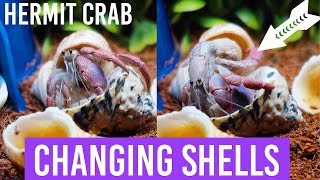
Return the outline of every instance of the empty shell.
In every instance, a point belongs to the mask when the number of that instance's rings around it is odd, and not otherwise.
[[[158,137],[229,137],[233,137],[233,135],[229,135],[223,132],[216,127],[215,127],[210,119],[206,114],[192,106],[186,106],[180,111],[176,111],[162,115],[157,117],[157,131]]]
[[[318,55],[310,58],[302,67],[299,73],[295,78],[293,82],[292,89],[292,94],[294,98],[297,102],[299,108],[303,111],[310,114],[319,114],[320,112],[320,88],[319,84],[320,80],[320,55]]]
[[[77,128],[78,127],[71,118],[71,117],[62,111],[55,107],[50,107],[43,112],[39,112],[20,117],[15,121],[6,127],[3,132],[3,139],[6,149],[8,157],[12,162],[20,167],[24,168],[25,138],[32,137],[85,137],[90,135]]]

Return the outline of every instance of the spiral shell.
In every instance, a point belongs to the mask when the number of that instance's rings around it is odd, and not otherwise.
[[[73,50],[79,50],[83,47],[87,47],[87,46],[102,50],[111,51],[111,50],[108,43],[104,37],[98,33],[93,31],[78,31],[76,32],[71,34],[63,39],[60,43],[57,49],[53,59],[53,68],[60,68],[65,69],[65,66],[63,60],[62,51]],[[113,63],[105,61],[100,61],[100,65],[106,75],[110,73],[114,68],[114,67]]]
[[[221,117],[214,118],[213,121],[216,126],[223,130],[229,130],[236,135],[241,136],[254,136],[258,134],[271,135],[288,130],[292,124],[303,120],[302,113],[298,108],[296,102],[289,92],[285,78],[274,68],[264,66],[259,68],[248,76],[256,79],[273,84],[275,87],[272,91],[268,90],[250,90],[255,99],[252,103],[237,111],[229,115]]]
[[[247,49],[255,47],[254,46],[254,44],[252,40],[248,34],[244,29],[237,25],[231,23],[227,23],[225,24],[221,24],[214,26],[202,34],[199,40],[199,44],[200,43],[217,39],[226,38],[230,39],[236,42],[241,48],[243,52],[242,55]]]
[[[95,134],[103,136],[108,136],[116,134],[129,134],[139,127],[144,125],[147,120],[155,119],[156,113],[156,106],[150,94],[144,90],[143,81],[137,72],[135,72],[133,68],[129,67],[129,74],[128,74],[118,67],[108,76],[109,88],[105,93],[94,98],[80,106],[63,110],[71,116],[79,127],[90,134]]]

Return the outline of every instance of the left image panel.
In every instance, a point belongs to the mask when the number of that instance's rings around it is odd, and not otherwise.
[[[23,171],[18,170],[24,167],[24,140],[28,137],[151,137],[156,137],[156,50],[157,34],[155,1],[120,1],[104,3],[76,1],[78,3],[65,3],[61,1],[32,1],[14,0],[0,2],[0,129],[0,157],[1,164],[0,179],[24,179]]]

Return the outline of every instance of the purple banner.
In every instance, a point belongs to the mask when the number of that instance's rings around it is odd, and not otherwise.
[[[202,139],[192,138],[184,139],[144,138],[47,138],[26,138],[25,166],[25,178],[31,180],[44,179],[48,180],[53,179],[57,179],[61,180],[68,179],[145,179],[149,178],[156,179],[195,179],[206,179],[210,178],[219,179],[282,179],[280,180],[289,179],[289,138],[206,138]]]

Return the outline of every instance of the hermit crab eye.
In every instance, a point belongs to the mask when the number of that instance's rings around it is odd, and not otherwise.
[[[193,81],[190,81],[191,87],[193,85]]]
[[[65,54],[65,52],[63,50],[62,53],[63,57]]]
[[[219,57],[222,58],[226,58],[227,56],[227,54],[226,53],[223,53],[219,54]]]
[[[69,50],[69,53],[72,54],[72,50]]]

